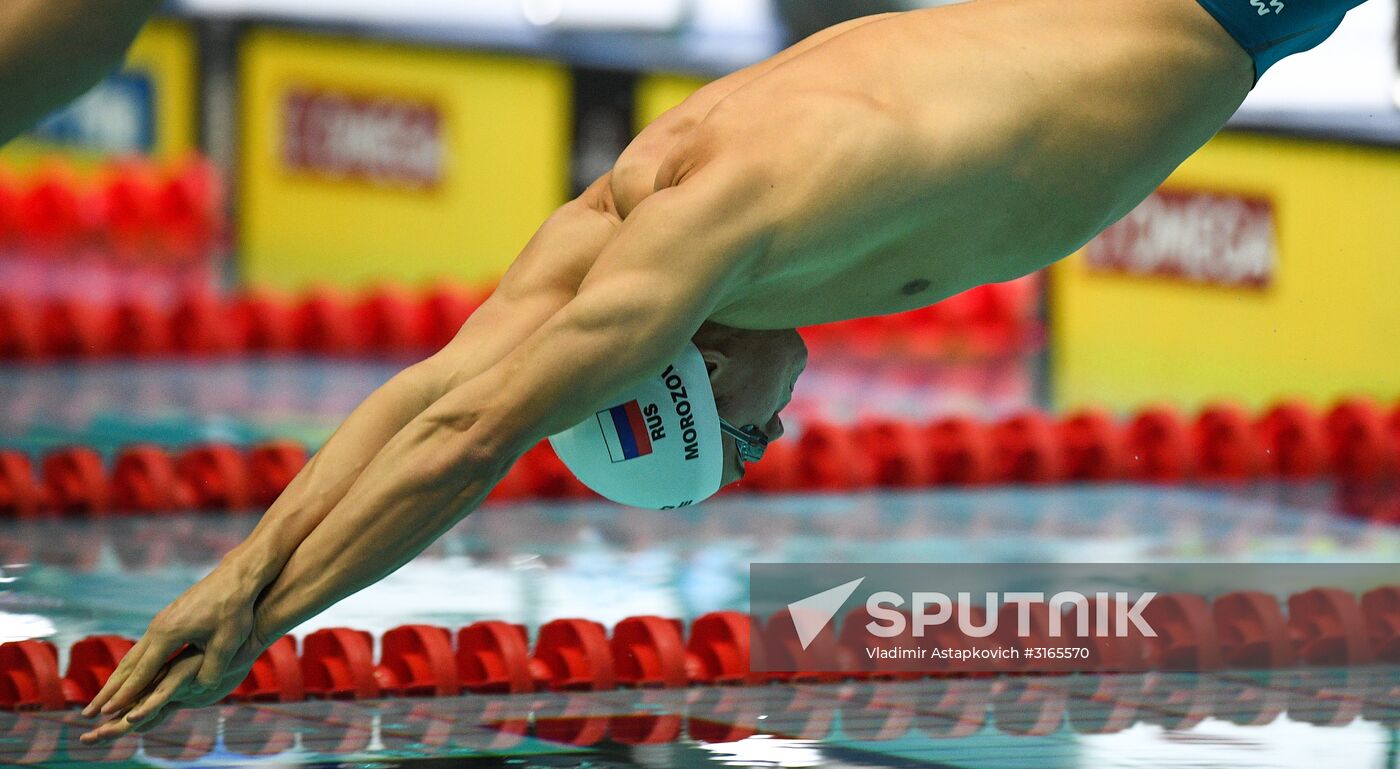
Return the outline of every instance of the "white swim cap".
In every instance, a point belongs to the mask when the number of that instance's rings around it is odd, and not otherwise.
[[[584,485],[606,498],[620,504],[649,509],[668,509],[690,505],[708,498],[720,489],[723,470],[723,445],[719,417],[705,362],[696,345],[688,343],[676,361],[663,372],[641,383],[618,399],[618,403],[602,410],[580,424],[549,438],[558,457]]]

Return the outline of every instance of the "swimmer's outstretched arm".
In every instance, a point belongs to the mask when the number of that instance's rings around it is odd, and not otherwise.
[[[5,0],[0,5],[0,106],[0,145],[10,140],[49,112],[76,98],[118,65],[134,37],[162,0],[109,0],[98,4],[87,0]]]
[[[619,221],[602,196],[610,180],[605,176],[577,199],[558,209],[534,236],[490,298],[470,318],[453,341],[437,354],[400,372],[358,406],[265,513],[251,534],[224,557],[216,568],[160,612],[84,712],[88,715],[122,713],[147,689],[171,655],[188,643],[206,652],[198,681],[211,690],[222,680],[233,657],[246,644],[253,629],[253,606],[258,595],[274,580],[297,547],[343,497],[369,463],[395,434],[456,385],[484,373],[532,334],[574,297],[585,273],[614,233]]]
[[[665,366],[715,308],[720,286],[758,252],[762,239],[748,203],[736,184],[743,175],[701,170],[685,182],[647,198],[618,229],[581,284],[576,296],[492,367],[455,386],[396,433],[368,463],[333,509],[304,538],[257,603],[254,627],[214,688],[198,692],[192,684],[205,656],[197,647],[187,648],[162,669],[125,718],[109,721],[83,736],[88,743],[151,728],[177,708],[215,703],[238,685],[259,653],[278,637],[338,601],[398,569],[476,507],[522,453],[539,440],[585,419],[616,393]]]

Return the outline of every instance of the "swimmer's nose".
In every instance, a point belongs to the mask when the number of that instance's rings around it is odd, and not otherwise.
[[[775,414],[768,424],[764,427],[764,433],[768,436],[770,441],[775,441],[781,438],[785,432],[784,426],[780,418]]]

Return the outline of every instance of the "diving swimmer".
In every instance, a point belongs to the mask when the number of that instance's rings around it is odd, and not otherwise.
[[[332,604],[395,571],[478,506],[521,454],[547,436],[579,477],[610,498],[658,508],[693,503],[733,480],[783,432],[779,415],[807,358],[796,327],[916,309],[980,284],[1014,279],[1065,257],[1133,208],[1222,126],[1273,62],[1325,40],[1355,0],[976,0],[966,3],[858,19],[826,30],[767,60],[707,85],[643,131],[605,176],[549,217],[502,279],[497,290],[443,350],[398,374],[356,409],[241,543],[211,573],[159,613],[84,713],[107,718],[82,738],[96,742],[151,728],[178,708],[212,704],[230,693],[269,643]],[[0,62],[22,61],[12,36],[0,37]],[[43,1],[20,3],[41,14]]]

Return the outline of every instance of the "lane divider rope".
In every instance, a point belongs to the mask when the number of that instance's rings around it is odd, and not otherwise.
[[[299,640],[286,635],[267,648],[228,700],[234,702],[292,702],[310,699],[376,699],[384,697],[455,696],[464,693],[515,693],[652,688],[883,679],[906,680],[961,674],[951,667],[934,673],[880,671],[862,651],[869,640],[862,631],[869,617],[861,607],[848,615],[839,634],[832,623],[803,646],[786,608],[755,629],[748,614],[726,610],[703,615],[686,628],[681,620],[652,616],[627,617],[611,629],[588,619],[557,619],[539,627],[532,644],[523,625],[484,620],[456,630],[424,624],[398,626],[381,636],[378,662],[374,661],[375,639],[368,632],[346,628],[319,629]],[[1049,615],[1036,617],[1032,635],[972,639],[945,623],[945,635],[925,637],[926,643],[951,648],[987,643],[1051,646],[1090,645],[1091,656],[1054,662],[1055,673],[1126,673],[1160,670],[1195,671],[1262,670],[1400,663],[1400,584],[1372,589],[1359,597],[1337,588],[1320,587],[1291,595],[1283,605],[1274,595],[1255,591],[1233,592],[1210,599],[1191,593],[1171,593],[1154,597],[1142,614],[1157,635],[1075,639],[1040,633]],[[56,646],[36,638],[0,644],[0,710],[60,710],[84,704],[96,694],[134,641],[103,634],[82,639],[70,647],[66,672],[60,672]],[[1006,659],[990,672],[1013,674],[1045,663]],[[831,669],[834,660],[847,672],[802,672]]]
[[[796,438],[775,442],[763,460],[726,493],[845,493],[873,489],[912,489],[1022,484],[1141,482],[1167,484],[1198,482],[1244,482],[1327,478],[1384,485],[1400,478],[1400,403],[1388,409],[1367,399],[1348,399],[1323,412],[1299,402],[1282,402],[1257,415],[1228,404],[1209,406],[1191,417],[1167,406],[1148,407],[1122,421],[1103,411],[1080,411],[1059,417],[1031,410],[989,423],[957,416],[925,422],[870,420],[850,425],[810,421]],[[51,451],[36,460],[22,451],[0,451],[0,517],[22,518],[209,510],[258,510],[271,504],[307,461],[307,449],[293,441],[271,441],[246,448],[213,442],[176,450],[145,444],[124,447],[108,461],[93,447],[69,447]],[[492,493],[493,502],[592,498],[543,442],[527,452]],[[1377,521],[1400,522],[1400,493],[1357,499],[1353,513]]]

